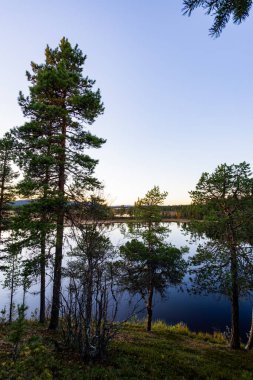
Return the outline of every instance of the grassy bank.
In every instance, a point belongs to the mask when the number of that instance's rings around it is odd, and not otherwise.
[[[248,380],[253,379],[253,352],[247,352],[243,349],[237,352],[230,350],[221,334],[211,335],[202,333],[198,334],[192,333],[184,325],[170,326],[157,322],[154,326],[153,332],[147,334],[143,324],[125,324],[111,346],[106,360],[94,363],[83,363],[75,353],[67,351],[60,341],[60,337],[35,323],[29,323],[26,332],[20,355],[15,362],[12,357],[14,347],[8,342],[9,326],[2,326],[0,333],[0,380],[26,380],[31,379],[44,380],[59,379],[63,380],[100,379],[200,379],[243,379]]]

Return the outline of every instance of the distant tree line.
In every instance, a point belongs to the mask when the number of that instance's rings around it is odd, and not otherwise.
[[[200,220],[204,218],[205,212],[204,207],[201,208],[193,204],[187,205],[159,205],[158,207],[162,219],[184,219],[188,220],[193,219],[198,219]],[[119,206],[111,206],[111,217],[116,219],[133,218],[134,216],[134,206],[128,206],[123,205]]]

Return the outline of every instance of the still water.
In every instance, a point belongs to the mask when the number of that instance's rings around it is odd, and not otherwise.
[[[162,320],[170,324],[174,324],[180,322],[186,323],[192,331],[205,331],[209,332],[218,331],[225,331],[226,326],[230,326],[230,321],[231,309],[229,300],[223,296],[213,295],[204,296],[190,294],[187,290],[187,286],[182,289],[172,287],[168,287],[163,299],[156,293],[154,297],[153,320],[157,319]],[[198,245],[201,241],[191,242],[189,236],[182,231],[182,227],[179,223],[169,222],[170,233],[168,241],[178,247],[185,246],[189,246],[189,252],[186,256],[195,254]],[[240,300],[240,325],[242,338],[245,339],[246,334],[249,330],[251,321],[252,299]],[[26,296],[26,303],[29,307],[30,315],[39,305],[38,287],[35,283]],[[126,240],[119,225],[115,225],[107,232],[114,246],[121,246]],[[118,319],[124,319],[128,316],[132,309],[128,302],[128,298],[125,294],[121,300],[118,315]],[[7,289],[1,289],[1,300],[0,307],[2,308],[6,305],[8,305],[9,293]],[[47,293],[48,301],[50,302],[52,287],[52,283],[50,279],[50,273],[48,273],[48,280]],[[17,290],[15,294],[15,304],[22,303],[22,294],[21,290]],[[145,316],[145,311],[136,316],[141,318]],[[190,285],[186,274],[184,284]],[[66,252],[68,250],[66,242]]]

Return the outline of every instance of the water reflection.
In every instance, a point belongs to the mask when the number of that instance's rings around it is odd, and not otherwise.
[[[206,296],[200,295],[193,295],[186,291],[186,286],[182,292],[177,288],[169,288],[166,290],[164,300],[156,293],[154,297],[154,305],[153,314],[154,320],[160,319],[172,324],[183,322],[187,324],[192,331],[206,331],[211,332],[216,330],[225,331],[226,327],[230,325],[230,314],[231,316],[230,302],[223,296],[214,295],[210,294]],[[200,241],[198,239],[194,242],[190,242],[190,235],[182,231],[182,226],[177,223],[173,222],[169,224],[171,232],[167,241],[178,247],[187,245],[189,248],[189,252],[186,256],[193,256],[196,252],[197,247]],[[251,298],[250,300],[240,300],[240,322],[241,334],[244,339],[250,327],[252,303]],[[122,235],[119,225],[115,225],[106,231],[114,246],[120,246],[128,239]],[[30,313],[39,307],[39,303],[38,286],[34,285],[29,291],[26,298]],[[132,306],[128,304],[129,298],[127,294],[124,294],[121,299],[118,317],[120,319],[124,319],[132,312]],[[9,302],[9,293],[7,289],[1,289],[1,308]],[[50,303],[52,288],[50,279],[51,274],[48,275],[47,298]],[[15,303],[18,304],[22,299],[22,291],[18,290],[15,295]],[[189,285],[188,275],[186,275],[184,281]],[[144,312],[140,313],[139,317],[145,316],[145,309]],[[66,241],[65,252],[69,249]],[[67,284],[63,282],[63,287]],[[1,273],[1,280],[3,278]],[[67,259],[65,258],[64,264]]]

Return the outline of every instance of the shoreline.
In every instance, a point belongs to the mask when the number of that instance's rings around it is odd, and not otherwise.
[[[117,224],[125,223],[134,222],[135,220],[131,218],[115,218],[117,219],[100,220],[95,222],[97,224],[108,224],[119,223]],[[186,219],[180,218],[179,219],[173,218],[164,218],[158,223],[168,223],[172,222],[181,223],[189,223],[190,221],[190,219]],[[82,224],[92,224],[93,222],[94,221],[88,220],[87,221],[83,221]],[[67,222],[65,222],[64,224],[65,228],[66,226],[69,227],[71,226],[71,223]]]

